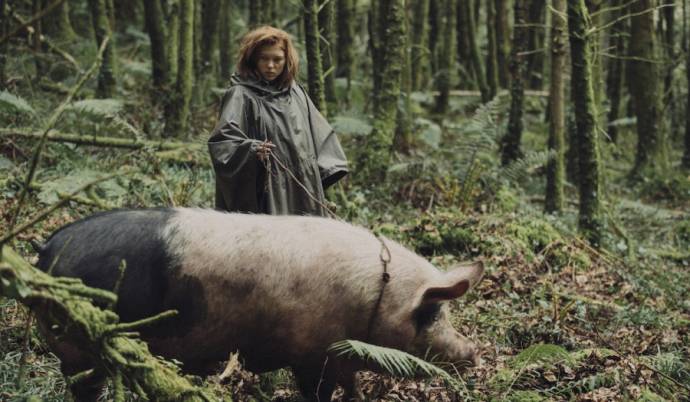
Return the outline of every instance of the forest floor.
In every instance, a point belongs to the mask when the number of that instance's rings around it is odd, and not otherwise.
[[[395,239],[424,255],[442,269],[462,260],[482,260],[487,268],[483,281],[463,299],[452,303],[454,326],[481,346],[482,365],[460,374],[463,388],[450,391],[440,380],[405,380],[367,373],[361,375],[364,394],[375,401],[546,400],[608,401],[613,400],[690,400],[690,236],[690,177],[672,169],[663,177],[631,182],[627,176],[633,144],[633,131],[624,132],[619,147],[603,146],[606,230],[602,247],[595,250],[576,234],[577,197],[573,185],[567,186],[568,205],[561,216],[543,215],[543,167],[527,158],[520,170],[500,170],[496,156],[485,155],[469,161],[457,139],[459,135],[488,129],[492,113],[502,114],[506,102],[471,118],[474,106],[466,100],[457,100],[442,128],[429,120],[416,121],[420,148],[412,155],[399,158],[387,183],[367,184],[348,180],[330,193],[341,217]],[[167,163],[151,150],[122,150],[49,143],[44,152],[22,221],[63,195],[105,173],[122,172],[118,178],[102,183],[19,236],[16,245],[28,259],[36,258],[27,241],[46,238],[52,231],[73,220],[99,210],[122,207],[180,206],[211,206],[213,198],[212,172],[204,152],[192,152],[187,163]],[[0,400],[16,400],[32,394],[50,402],[65,399],[65,386],[56,357],[45,347],[23,307],[12,300],[0,300]],[[0,206],[2,226],[6,227],[31,158],[34,141],[4,136],[0,149]],[[295,389],[286,370],[261,378],[238,370],[224,386],[214,376],[206,379],[213,387],[237,400],[255,400],[258,387],[278,401],[294,399]],[[541,100],[533,100],[523,143],[526,150],[544,149],[546,130],[540,110],[545,110]],[[83,113],[66,117],[61,128],[87,133],[99,125],[82,123]],[[22,390],[14,387],[22,365],[27,371]],[[357,135],[344,138],[346,149],[356,149]],[[353,116],[343,116],[338,124],[356,126]],[[110,118],[113,131],[122,130],[122,121]],[[215,108],[211,106],[205,124],[207,129]],[[503,123],[497,120],[493,131],[500,132]],[[203,134],[193,142],[203,144]]]

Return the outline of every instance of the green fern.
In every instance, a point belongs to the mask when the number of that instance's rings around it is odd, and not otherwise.
[[[336,116],[331,123],[335,131],[340,134],[359,136],[364,135],[368,135],[373,129],[369,123],[362,118],[354,116]]]
[[[128,122],[119,116],[124,108],[124,101],[116,99],[85,99],[72,104],[66,109],[78,115],[87,117],[92,121],[96,123],[101,123],[114,128],[121,132],[128,134],[133,137],[139,139],[143,138],[142,133]]]
[[[529,153],[506,166],[499,168],[497,177],[501,178],[502,177],[506,178],[512,181],[517,181],[528,175],[530,171],[542,166],[547,163],[556,156],[555,151],[551,150],[549,151],[534,151]]]
[[[26,100],[22,98],[12,94],[4,90],[0,92],[0,111],[7,111],[13,113],[20,113],[32,115],[36,115],[35,111],[29,104]]]
[[[537,345],[532,345],[521,352],[512,360],[511,364],[515,367],[523,367],[534,364],[552,364],[565,361],[571,364],[573,360],[569,352],[568,352],[561,346],[550,344],[535,344]]]
[[[393,376],[402,377],[413,377],[419,374],[430,377],[440,377],[454,388],[458,389],[462,388],[462,384],[447,372],[433,364],[402,351],[395,349],[378,346],[354,340],[345,340],[332,344],[329,348],[330,351],[334,352],[339,356],[356,357],[363,360],[371,361],[380,366]]]

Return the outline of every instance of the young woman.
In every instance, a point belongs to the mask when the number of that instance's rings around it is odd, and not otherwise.
[[[291,214],[326,215],[324,189],[336,182],[348,172],[345,155],[333,130],[311,101],[304,89],[295,82],[298,69],[298,58],[289,35],[284,31],[266,25],[249,32],[242,39],[236,73],[232,77],[231,86],[225,95],[219,121],[212,133],[208,145],[216,177],[216,208],[229,211],[274,214]]]

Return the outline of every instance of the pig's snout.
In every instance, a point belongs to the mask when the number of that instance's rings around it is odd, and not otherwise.
[[[448,342],[444,342],[443,349],[444,360],[455,365],[457,368],[479,366],[480,362],[480,355],[478,349],[474,343],[457,332],[449,336]]]

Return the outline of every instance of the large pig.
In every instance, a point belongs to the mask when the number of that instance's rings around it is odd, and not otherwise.
[[[290,366],[294,372],[302,393],[311,400],[329,401],[337,382],[349,393],[353,392],[353,371],[363,367],[329,355],[327,347],[338,340],[353,339],[403,350],[419,355],[437,355],[447,362],[477,363],[476,347],[451,327],[444,302],[461,296],[479,280],[483,270],[480,265],[465,265],[447,272],[439,271],[423,258],[388,239],[379,239],[365,229],[330,219],[311,217],[233,214],[201,209],[153,209],[116,211],[98,214],[66,226],[54,233],[40,251],[39,267],[47,269],[55,262],[53,275],[79,277],[89,286],[114,289],[121,261],[126,259],[127,267],[120,289],[116,310],[123,322],[138,320],[172,308],[179,311],[178,316],[141,333],[154,354],[182,361],[184,371],[201,374],[217,371],[231,352],[238,351],[248,369],[257,373]],[[63,373],[72,374],[90,367],[87,357],[80,354],[77,348],[47,334],[62,361]],[[75,386],[72,390],[78,400],[94,399],[100,385],[99,381]],[[382,279],[387,251],[391,253],[386,268],[390,278],[387,282]]]

